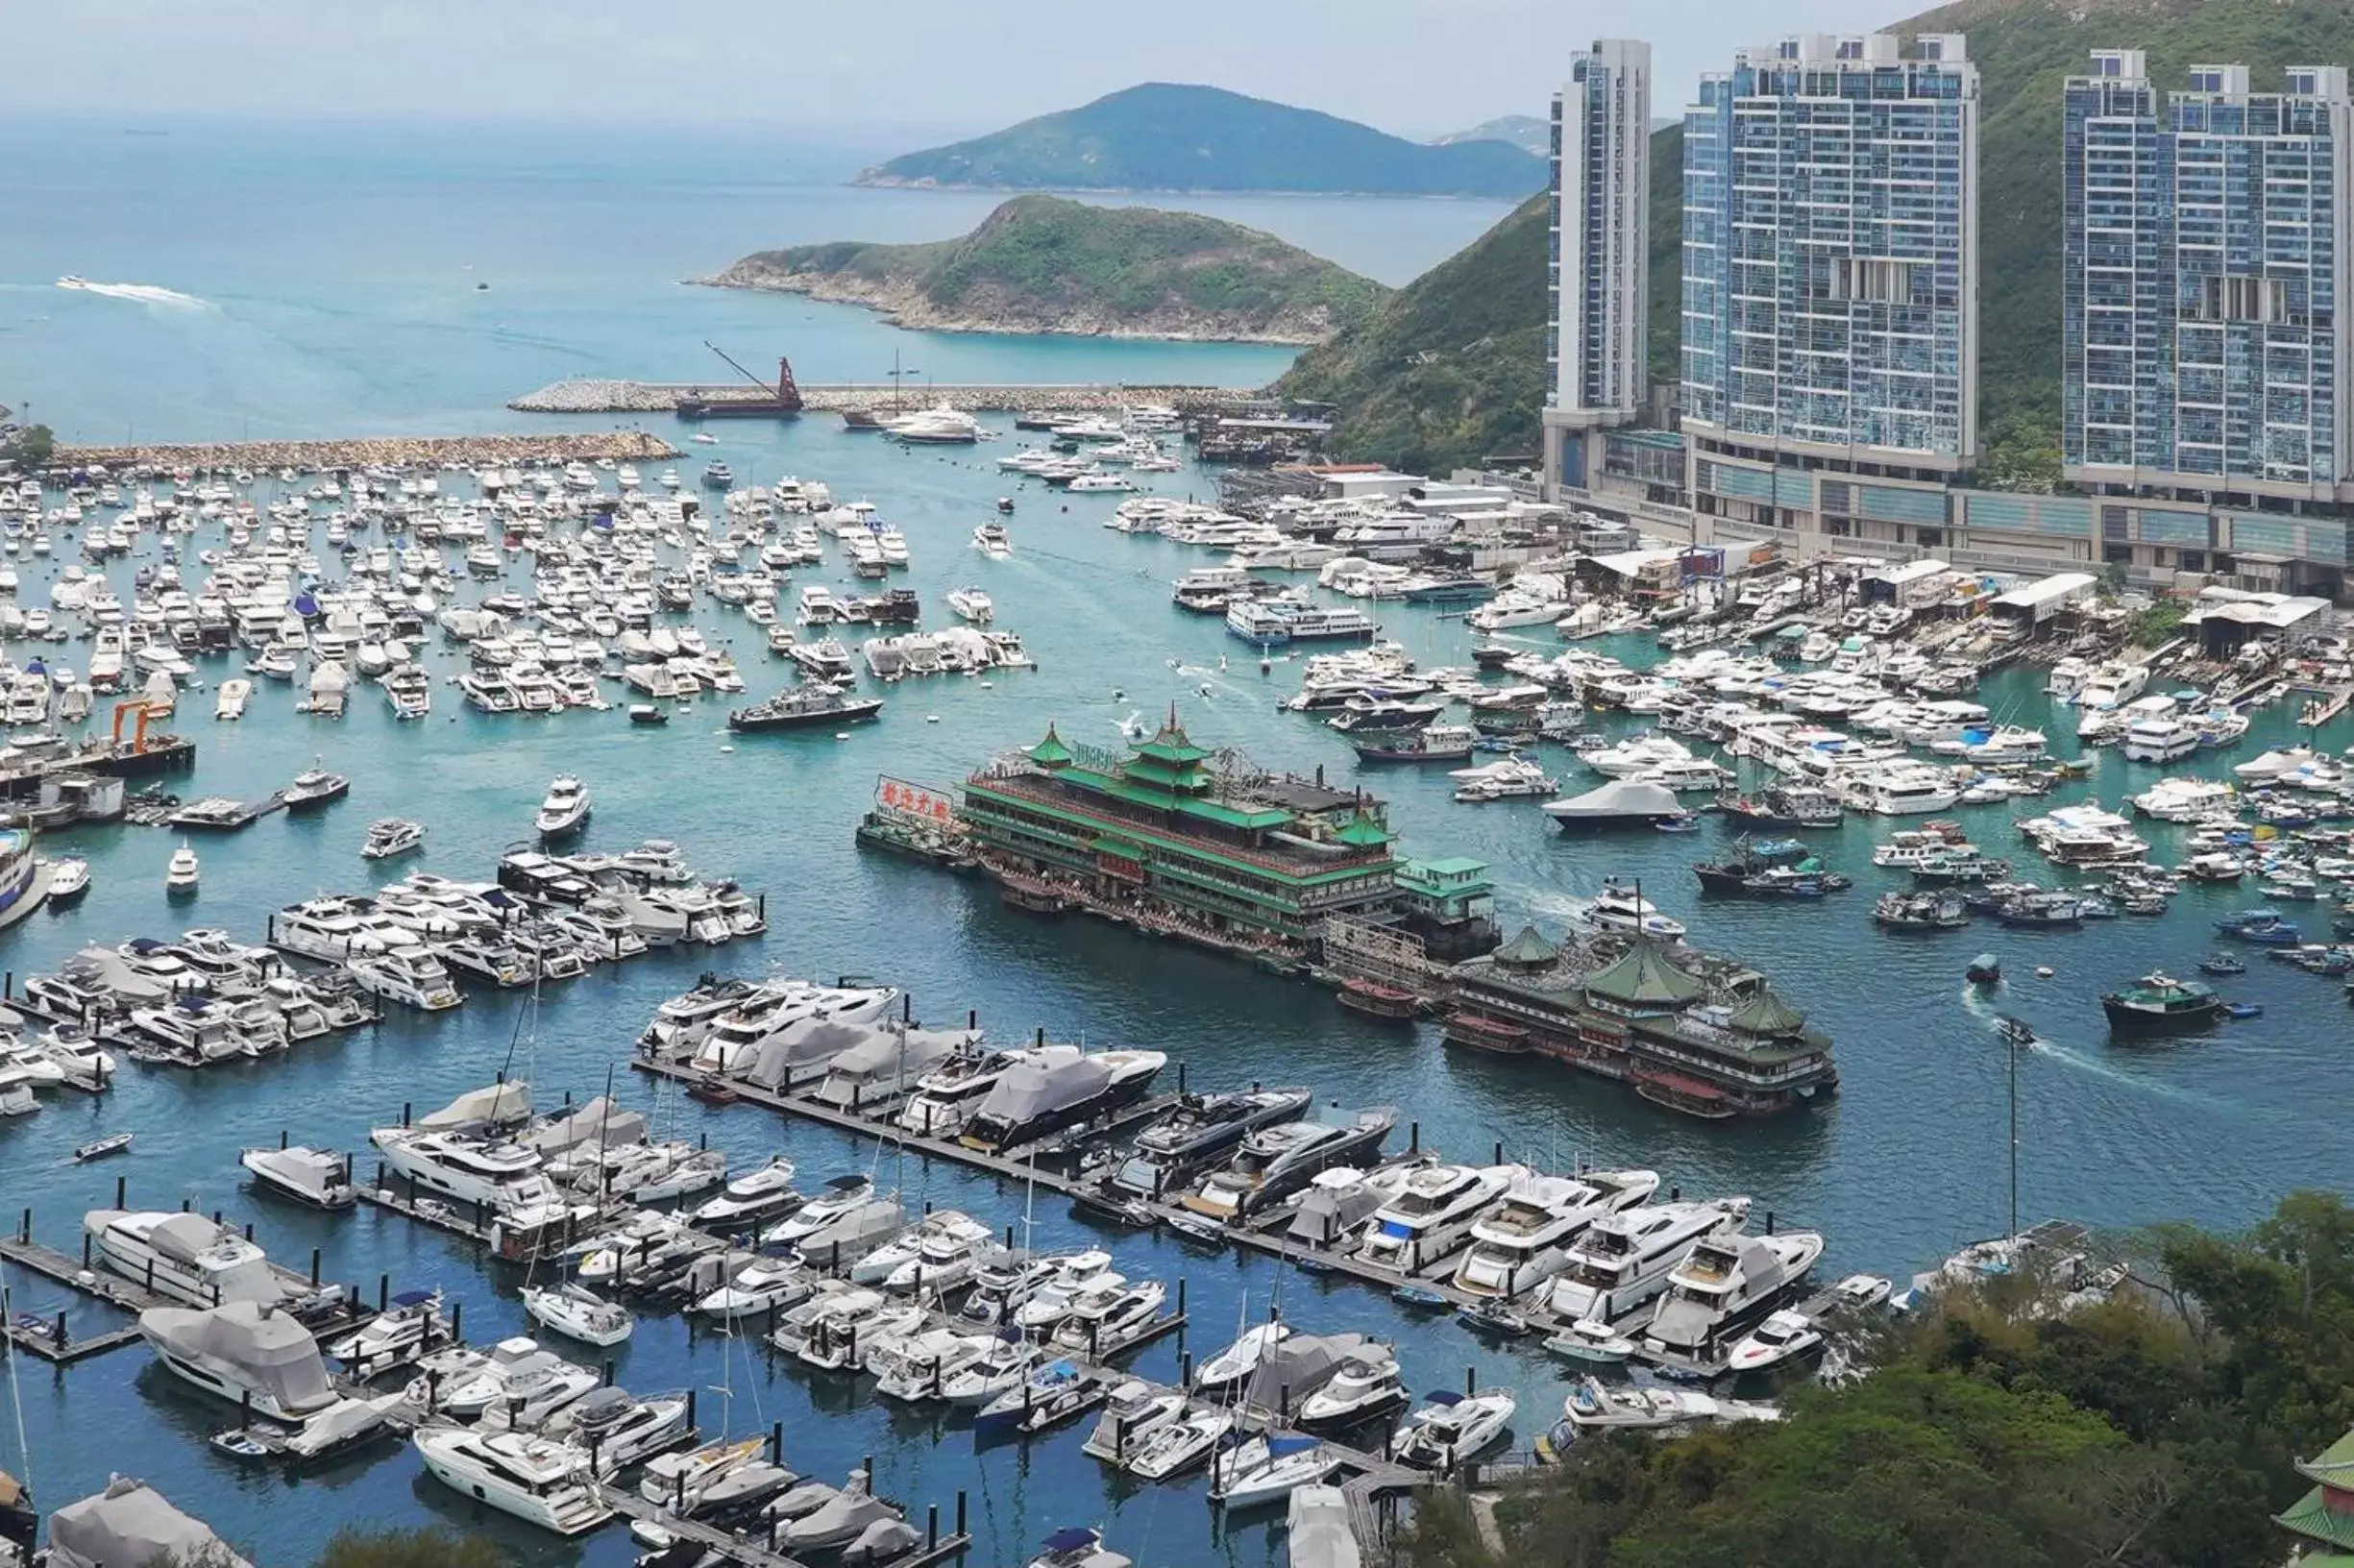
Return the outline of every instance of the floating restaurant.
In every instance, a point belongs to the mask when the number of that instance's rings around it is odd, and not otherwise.
[[[1686,1114],[1716,1119],[1787,1110],[1836,1088],[1828,1038],[1807,1028],[1803,1016],[1773,992],[1754,970],[1642,938],[1600,937],[1586,943],[1556,945],[1530,926],[1493,953],[1455,968],[1455,997],[1443,1030],[1449,1043],[1504,1053],[1538,1054],[1632,1086],[1643,1098]]]
[[[1492,931],[1484,866],[1449,860],[1426,869],[1397,856],[1384,803],[1358,791],[1331,788],[1322,779],[1272,774],[1194,744],[1172,714],[1160,731],[1123,756],[1064,742],[1052,727],[1037,746],[1004,754],[967,780],[961,815],[980,864],[1018,906],[1051,912],[1076,907],[1210,945],[1274,958],[1305,958],[1333,916],[1379,921],[1410,915],[1447,923],[1476,951],[1478,930]]]

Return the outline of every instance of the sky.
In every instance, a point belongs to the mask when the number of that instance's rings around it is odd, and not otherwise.
[[[1731,48],[1798,31],[1862,31],[1919,9],[1905,0],[699,0],[671,7],[623,0],[15,0],[0,5],[13,67],[0,86],[0,110],[398,117],[774,122],[863,140],[878,134],[969,135],[1147,80],[1204,83],[1323,110],[1421,137],[1509,113],[1543,114],[1571,52],[1600,36],[1649,37],[1655,47],[1656,114],[1673,118],[1700,72],[1725,66]]]

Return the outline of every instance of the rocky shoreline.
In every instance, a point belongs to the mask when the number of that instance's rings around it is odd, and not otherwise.
[[[1309,348],[1331,339],[1336,326],[1320,311],[1286,311],[1273,321],[1253,325],[1234,316],[1162,306],[1137,317],[1117,319],[1087,310],[1040,311],[1006,302],[990,311],[945,310],[926,296],[919,281],[904,278],[868,279],[845,272],[781,271],[746,259],[711,277],[684,281],[692,285],[795,294],[824,302],[855,306],[881,313],[894,326],[921,331],[1018,335],[1061,335],[1157,341],[1244,343]]]

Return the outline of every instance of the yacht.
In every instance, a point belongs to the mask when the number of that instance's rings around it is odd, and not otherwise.
[[[1214,1504],[1227,1508],[1240,1508],[1282,1500],[1297,1488],[1325,1482],[1342,1466],[1341,1455],[1311,1435],[1271,1432],[1248,1435],[1238,1444],[1217,1453],[1212,1458],[1210,1498]]]
[[[609,1385],[596,1389],[556,1413],[543,1428],[543,1435],[587,1449],[601,1477],[610,1478],[687,1439],[693,1432],[688,1422],[690,1403],[683,1395],[659,1396],[640,1402],[620,1388]]]
[[[2086,678],[2074,699],[2080,709],[2095,711],[2121,707],[2141,696],[2146,685],[2148,673],[2146,667],[2138,663],[2113,662],[2102,665]]]
[[[634,1318],[627,1309],[574,1283],[549,1287],[523,1286],[520,1296],[527,1313],[537,1322],[569,1338],[604,1349],[626,1341],[634,1331]]]
[[[178,897],[192,895],[197,892],[200,880],[200,862],[192,848],[184,843],[172,853],[168,862],[164,882],[167,895]]]
[[[1642,894],[1634,884],[1606,877],[1603,889],[1580,915],[1580,921],[1593,931],[1635,933],[1669,943],[1680,943],[1686,931],[1684,925],[1665,916]]]
[[[587,823],[593,809],[586,787],[576,774],[559,774],[552,782],[536,815],[534,827],[541,840],[551,842],[568,839],[577,834]]]
[[[946,598],[949,608],[963,620],[973,625],[988,625],[993,618],[993,605],[987,593],[976,587],[968,587],[949,591]]]
[[[1143,1197],[1161,1197],[1211,1164],[1225,1160],[1248,1134],[1263,1127],[1294,1119],[1311,1107],[1312,1090],[1302,1088],[1182,1096],[1176,1108],[1136,1137],[1131,1153],[1111,1177],[1111,1187]]]
[[[1728,1370],[1736,1374],[1766,1371],[1803,1356],[1823,1343],[1823,1335],[1812,1319],[1798,1311],[1786,1309],[1773,1311],[1734,1345],[1728,1360]]]
[[[363,858],[373,860],[396,857],[421,848],[426,835],[426,827],[416,821],[399,818],[386,818],[371,822],[360,851]]]
[[[243,1301],[275,1307],[292,1294],[259,1247],[234,1230],[189,1212],[134,1212],[101,1209],[87,1212],[83,1224],[100,1264],[158,1294],[203,1308]]]
[[[804,1199],[791,1185],[796,1169],[792,1162],[779,1155],[752,1170],[730,1180],[720,1194],[695,1209],[692,1218],[697,1225],[721,1233],[745,1230],[780,1216],[801,1205]]]
[[[988,1097],[1018,1054],[983,1050],[960,1051],[918,1079],[913,1095],[895,1119],[905,1131],[937,1138],[950,1138],[959,1134]]]
[[[874,1199],[875,1193],[871,1179],[862,1174],[847,1174],[829,1179],[820,1193],[785,1218],[759,1233],[759,1243],[764,1247],[788,1248],[797,1244]]]
[[[1465,1460],[1476,1459],[1507,1439],[1510,1418],[1516,1411],[1516,1399],[1508,1389],[1488,1388],[1466,1395],[1448,1390],[1432,1393],[1425,1404],[1410,1414],[1391,1440],[1390,1453],[1399,1461],[1422,1468],[1448,1471]]]
[[[1661,1385],[1606,1384],[1589,1376],[1573,1385],[1564,1402],[1564,1427],[1568,1433],[1629,1431],[1674,1433],[1715,1422],[1778,1419],[1779,1411],[1769,1405],[1720,1398],[1695,1390]]]
[[[907,1238],[869,1256],[853,1273],[872,1275],[882,1253],[895,1254],[890,1270],[880,1276],[885,1288],[895,1292],[930,1292],[935,1299],[958,1289],[973,1278],[982,1266],[1000,1256],[1001,1250],[990,1227],[954,1211],[939,1211],[928,1216],[908,1235],[913,1240],[912,1253],[906,1246]]]
[[[527,1429],[600,1385],[597,1374],[554,1356],[527,1335],[517,1335],[499,1341],[473,1374],[441,1383],[440,1405],[445,1411],[461,1418],[475,1418],[496,1412],[496,1419],[516,1430]]]
[[[772,1310],[791,1309],[808,1298],[814,1291],[817,1276],[797,1259],[755,1257],[728,1276],[724,1285],[694,1301],[693,1311],[727,1321],[756,1316]]]
[[[429,947],[410,943],[377,953],[354,952],[345,959],[346,968],[358,988],[381,998],[425,1011],[437,1011],[456,1007],[464,1000],[443,965]]]
[[[1300,1404],[1297,1417],[1304,1428],[1333,1432],[1349,1431],[1405,1405],[1409,1398],[1398,1363],[1385,1347],[1375,1347],[1365,1353],[1344,1358],[1331,1378]]]
[[[1118,1466],[1140,1452],[1144,1444],[1157,1431],[1187,1414],[1188,1400],[1185,1392],[1139,1379],[1129,1379],[1116,1385],[1107,1397],[1102,1414],[1081,1448],[1084,1454]]]
[[[1198,1189],[1180,1200],[1188,1211],[1223,1223],[1268,1207],[1307,1186],[1320,1171],[1338,1166],[1359,1166],[1373,1164],[1399,1113],[1386,1107],[1367,1110],[1346,1124],[1311,1119],[1278,1124],[1247,1135],[1231,1166],[1208,1177]]]
[[[1430,1160],[1419,1157],[1382,1164],[1369,1171],[1344,1165],[1316,1173],[1298,1200],[1285,1237],[1289,1240],[1316,1250],[1353,1247],[1361,1228],[1402,1191],[1408,1180]]]
[[[932,1328],[870,1349],[867,1368],[877,1377],[876,1392],[884,1397],[906,1402],[943,1398],[946,1384],[955,1375],[978,1361],[994,1341],[990,1335],[962,1333],[947,1327]]]
[[[405,1291],[392,1298],[386,1310],[368,1319],[361,1327],[329,1346],[327,1351],[361,1380],[371,1379],[399,1365],[414,1362],[453,1342],[455,1328],[445,1311],[440,1291]]]
[[[885,424],[885,432],[895,440],[914,444],[973,444],[987,432],[975,417],[944,403],[936,407],[892,420]]]
[[[1524,1167],[1506,1165],[1480,1167],[1441,1164],[1416,1172],[1400,1194],[1375,1215],[1357,1256],[1364,1262],[1409,1277],[1465,1243],[1477,1217],[1508,1188],[1530,1174]]]
[[[1656,1190],[1660,1178],[1651,1170],[1630,1169],[1571,1177],[1530,1175],[1514,1183],[1502,1203],[1477,1219],[1470,1232],[1471,1248],[1454,1274],[1454,1286],[1471,1296],[1508,1298],[1534,1290],[1562,1270],[1578,1238],[1597,1220],[1646,1202]]]
[[[1817,1233],[1799,1232],[1761,1237],[1719,1237],[1701,1241],[1672,1272],[1643,1338],[1647,1347],[1701,1360],[1719,1354],[1795,1292],[1822,1251],[1825,1239]]]
[[[137,1329],[167,1371],[193,1385],[272,1421],[299,1423],[337,1401],[317,1342],[308,1331],[288,1312],[249,1301],[233,1301],[220,1307],[196,1310],[155,1308],[140,1312]]]
[[[315,1208],[331,1211],[349,1208],[356,1201],[356,1190],[351,1180],[351,1162],[346,1156],[302,1146],[279,1148],[257,1147],[243,1150],[239,1162],[254,1177],[258,1187]]]
[[[1669,1275],[1701,1241],[1736,1234],[1749,1216],[1750,1199],[1737,1197],[1706,1202],[1675,1202],[1632,1208],[1596,1220],[1572,1247],[1564,1266],[1543,1297],[1547,1308],[1565,1321],[1595,1320],[1615,1323],[1655,1299],[1666,1287]]]
[[[1141,1098],[1167,1061],[1165,1052],[1126,1049],[1089,1053],[1074,1045],[1047,1045],[1025,1052],[1022,1060],[1008,1067],[958,1138],[965,1146],[987,1153],[998,1153],[1040,1140],[1055,1133],[1090,1121]]]
[[[1107,1275],[1104,1283],[1082,1292],[1071,1301],[1069,1313],[1055,1329],[1051,1342],[1067,1351],[1085,1353],[1091,1361],[1101,1361],[1135,1345],[1157,1328],[1166,1288],[1158,1281],[1126,1281],[1116,1275]]]
[[[391,1170],[438,1194],[487,1209],[506,1209],[554,1201],[554,1189],[541,1170],[542,1158],[536,1151],[517,1142],[492,1142],[481,1139],[413,1128],[373,1129],[370,1136]]]
[[[973,1273],[974,1288],[956,1313],[963,1321],[991,1327],[1018,1322],[1025,1329],[1036,1325],[1020,1321],[1022,1311],[1038,1299],[1057,1302],[1056,1311],[1042,1325],[1051,1329],[1071,1297],[1112,1267],[1110,1255],[1094,1248],[1072,1253],[1021,1257],[1004,1256],[982,1265]]]
[[[2191,754],[2202,746],[2201,732],[2196,725],[2170,716],[2139,719],[2126,727],[2121,744],[2122,752],[2127,761],[2169,763]]]
[[[418,1429],[412,1440],[429,1472],[445,1484],[486,1505],[569,1538],[601,1528],[615,1515],[600,1494],[595,1466],[585,1449],[514,1432],[489,1433],[461,1428],[430,1426]]]
[[[1124,1469],[1145,1481],[1161,1481],[1175,1476],[1207,1459],[1233,1432],[1236,1418],[1226,1409],[1195,1409],[1159,1428],[1141,1442],[1125,1462]]]

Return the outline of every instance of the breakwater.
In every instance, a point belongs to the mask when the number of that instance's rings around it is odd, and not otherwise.
[[[799,383],[806,412],[873,412],[932,406],[944,401],[972,411],[1110,412],[1144,404],[1165,404],[1186,413],[1238,407],[1258,396],[1252,389],[1169,384],[1066,383],[938,384],[898,390],[887,384],[815,384]],[[683,398],[713,404],[754,401],[774,394],[766,388],[608,380],[571,380],[556,382],[508,402],[509,410],[540,413],[654,413],[674,411]]]
[[[338,439],[59,447],[54,466],[67,468],[191,470],[267,469],[327,470],[370,467],[452,468],[584,460],[666,460],[681,456],[680,450],[658,437],[636,429],[604,431],[428,437],[366,437]]]

